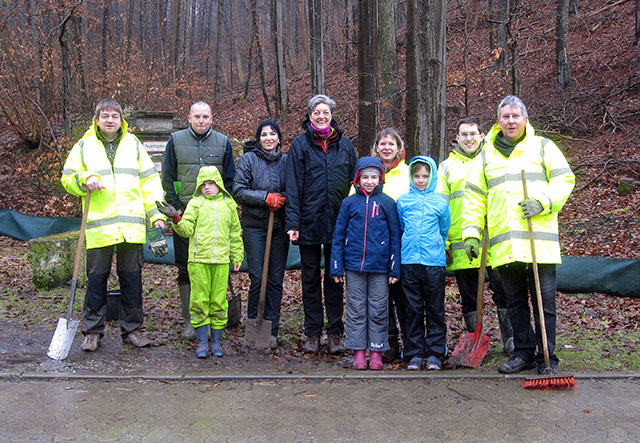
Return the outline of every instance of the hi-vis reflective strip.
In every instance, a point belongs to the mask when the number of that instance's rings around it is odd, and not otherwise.
[[[490,246],[494,246],[502,242],[507,241],[512,239],[523,240],[528,240],[529,236],[528,231],[509,231],[490,238]],[[555,233],[534,231],[533,236],[534,240],[546,241],[559,242],[559,236]]]
[[[117,216],[103,219],[95,220],[87,223],[87,229],[90,229],[104,226],[119,223],[124,223],[139,224],[146,225],[146,219],[141,217],[127,216]]]

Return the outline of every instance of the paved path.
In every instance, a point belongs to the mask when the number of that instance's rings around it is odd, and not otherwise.
[[[503,378],[471,379],[461,378],[420,378],[403,380],[294,378],[289,379],[225,380],[154,381],[147,378],[124,380],[53,379],[47,380],[0,380],[0,441],[287,441],[493,441],[616,442],[640,441],[640,381],[636,379],[579,379],[577,389],[567,391],[528,391],[521,388],[522,380]]]

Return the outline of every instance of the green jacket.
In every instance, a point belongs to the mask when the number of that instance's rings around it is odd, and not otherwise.
[[[232,263],[235,267],[241,265],[243,258],[243,244],[241,236],[241,228],[237,210],[237,205],[224,186],[221,174],[214,165],[200,168],[197,178],[196,189],[180,221],[172,224],[174,231],[180,235],[189,238],[189,262],[216,264]],[[215,196],[203,196],[200,190],[201,185],[208,180],[214,181],[220,190]]]

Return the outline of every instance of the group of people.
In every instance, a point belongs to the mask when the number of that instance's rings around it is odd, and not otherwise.
[[[161,178],[138,139],[128,132],[119,103],[109,98],[97,104],[92,125],[70,152],[61,179],[66,191],[86,198],[91,193],[86,234],[88,284],[83,315],[85,352],[98,350],[105,325],[107,282],[115,249],[121,292],[120,323],[123,339],[140,348],[150,343],[138,330],[142,324],[142,246],[148,237],[153,254],[162,255],[167,251],[163,233],[168,218],[173,229],[177,281],[184,321],[183,339],[197,339],[196,357],[223,356],[222,338],[227,319],[226,291],[230,268],[237,271],[245,256],[250,278],[247,318],[256,318],[268,232],[272,225],[264,315],[271,323],[271,348],[277,348],[284,274],[290,241],[299,246],[304,317],[302,348],[307,353],[319,353],[324,329],[330,354],[353,350],[355,369],[381,370],[384,362],[403,357],[409,370],[440,370],[447,355],[445,305],[446,270],[454,272],[461,297],[464,321],[469,332],[476,329],[475,309],[482,240],[487,236],[490,278],[505,353],[510,359],[499,366],[500,373],[514,373],[526,368],[545,370],[538,313],[534,308],[535,330],[530,321],[529,294],[535,294],[531,251],[526,220],[532,222],[552,370],[557,371],[558,359],[555,353],[555,265],[560,262],[557,215],[572,191],[575,176],[555,143],[537,135],[529,122],[526,107],[518,97],[508,95],[497,107],[497,121],[486,136],[478,119],[469,116],[459,121],[451,155],[438,167],[434,159],[420,154],[406,162],[403,142],[397,131],[390,127],[378,132],[370,155],[357,160],[352,143],[333,118],[336,102],[324,94],[311,97],[300,133],[284,155],[280,128],[274,120],[260,122],[254,140],[247,142],[236,166],[228,137],[212,129],[212,109],[205,101],[192,104],[188,117],[189,127],[173,133],[166,146]],[[519,171],[526,171],[529,196],[524,198]]]

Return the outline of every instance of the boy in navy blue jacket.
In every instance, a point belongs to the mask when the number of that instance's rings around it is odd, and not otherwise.
[[[343,281],[346,271],[346,336],[345,347],[354,350],[354,369],[367,369],[365,350],[370,349],[370,370],[382,370],[382,352],[389,350],[387,325],[388,319],[388,285],[397,282],[400,277],[400,227],[395,203],[393,199],[382,192],[382,185],[384,178],[384,169],[379,159],[372,157],[364,157],[357,162],[354,183],[356,193],[348,197],[342,202],[333,235],[330,274],[336,283]]]
[[[420,370],[423,365],[423,357],[427,357],[428,370],[440,370],[443,357],[447,355],[446,340],[446,327],[444,315],[445,282],[446,278],[445,269],[446,264],[445,243],[451,223],[449,204],[445,198],[435,192],[437,180],[437,167],[434,160],[427,156],[416,156],[411,160],[409,167],[411,180],[409,192],[400,196],[397,201],[397,209],[403,232],[402,237],[402,285],[406,298],[406,328],[404,348],[404,359],[410,359],[408,370]],[[425,313],[426,316],[427,331],[425,336]]]

